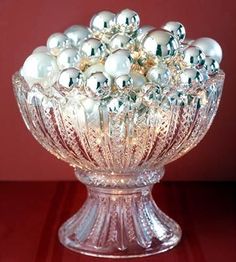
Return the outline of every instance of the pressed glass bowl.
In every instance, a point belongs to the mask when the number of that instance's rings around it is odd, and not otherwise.
[[[13,82],[15,93],[22,116],[28,128],[39,143],[58,158],[64,160],[74,167],[76,176],[88,189],[88,197],[82,208],[59,229],[59,237],[62,244],[75,251],[96,256],[120,258],[121,257],[136,257],[149,255],[165,251],[175,246],[181,238],[181,230],[177,223],[164,214],[155,204],[151,195],[152,186],[161,179],[164,174],[164,165],[180,157],[196,146],[206,133],[212,122],[217,110],[224,82],[224,73],[221,71],[207,80],[203,87],[193,89],[188,92],[177,91],[178,87],[169,91],[162,97],[161,102],[158,106],[146,106],[139,94],[120,97],[111,97],[99,101],[93,100],[74,91],[65,95],[60,92],[57,84],[47,89],[42,88],[38,83],[30,88],[18,72],[13,77]]]

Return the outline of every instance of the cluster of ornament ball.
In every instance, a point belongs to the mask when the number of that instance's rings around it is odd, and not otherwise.
[[[30,86],[40,84],[44,89],[58,87],[64,94],[74,89],[96,100],[105,98],[109,96],[121,96],[130,92],[146,93],[147,102],[158,96],[160,92],[173,86],[187,90],[196,85],[200,86],[211,77],[218,73],[222,55],[221,47],[215,40],[208,38],[200,38],[196,40],[187,40],[184,26],[178,22],[168,22],[159,29],[149,26],[139,27],[140,23],[139,15],[133,10],[125,9],[117,14],[107,11],[100,12],[91,19],[89,28],[84,26],[76,25],[70,27],[63,33],[54,33],[48,38],[46,46],[36,48],[26,60],[20,72]]]

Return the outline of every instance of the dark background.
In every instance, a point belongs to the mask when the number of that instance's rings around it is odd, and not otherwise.
[[[177,161],[170,164],[167,168],[166,180],[236,180],[235,170],[236,166],[235,151],[236,142],[235,138],[236,132],[235,116],[236,112],[236,91],[235,87],[236,77],[235,67],[236,39],[236,1],[217,0],[211,1],[202,0],[194,1],[185,0],[171,1],[166,0],[126,1],[114,1],[110,0],[88,1],[69,0],[65,1],[54,0],[50,1],[46,0],[35,1],[29,0],[0,0],[0,79],[1,83],[0,106],[0,137],[1,141],[0,160],[0,180],[63,180],[74,179],[73,170],[66,164],[53,157],[36,142],[26,128],[20,116],[12,90],[11,79],[12,74],[17,71],[34,48],[45,43],[49,35],[55,32],[62,31],[72,24],[83,24],[88,25],[90,19],[94,13],[103,10],[110,10],[114,12],[127,8],[136,10],[140,15],[142,25],[148,24],[160,27],[165,21],[176,20],[182,22],[186,28],[188,38],[195,38],[208,36],[217,40],[223,48],[224,56],[221,66],[226,74],[225,88],[219,110],[212,127],[202,142],[192,151]]]

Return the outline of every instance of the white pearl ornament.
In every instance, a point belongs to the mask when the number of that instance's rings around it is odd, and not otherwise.
[[[130,74],[133,80],[133,87],[134,91],[138,92],[140,91],[142,86],[144,86],[147,81],[147,79],[143,76],[144,75],[140,73],[135,71],[131,71]]]
[[[133,57],[131,55],[131,51],[127,49],[119,49],[113,52],[113,54],[115,54],[125,56],[130,60],[130,63],[133,63]]]
[[[200,48],[205,54],[205,55],[210,57],[217,61],[219,63],[221,62],[223,55],[222,50],[219,44],[213,39],[205,37],[195,40],[192,44],[194,46],[196,46]]]
[[[22,74],[23,76],[30,86],[37,83],[41,84],[45,88],[50,86],[55,83],[58,73],[58,67],[56,61],[56,59],[52,56],[46,53],[34,53],[28,57],[24,63],[22,70]]]
[[[129,74],[131,68],[131,64],[130,59],[126,56],[128,55],[123,54],[120,52],[114,52],[108,56],[105,62],[105,71],[109,74],[114,77],[118,77],[122,75],[126,75]]]
[[[35,48],[32,53],[49,53],[49,51],[47,47],[45,46],[38,46],[40,47]]]

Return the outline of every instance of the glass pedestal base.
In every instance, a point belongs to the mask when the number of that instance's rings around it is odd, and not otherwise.
[[[156,205],[151,195],[151,185],[147,185],[139,188],[103,188],[88,186],[88,197],[82,208],[62,226],[59,231],[59,238],[61,243],[66,247],[74,251],[93,256],[118,258],[139,257],[151,255],[166,251],[174,247],[179,241],[181,237],[181,230],[178,224],[162,212]]]

